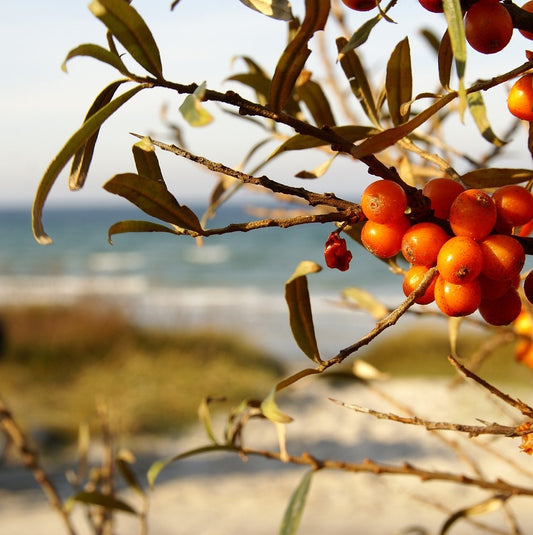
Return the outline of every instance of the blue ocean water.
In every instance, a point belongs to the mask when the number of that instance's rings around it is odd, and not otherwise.
[[[307,225],[285,229],[273,228],[208,237],[200,248],[192,238],[159,233],[114,235],[112,246],[107,242],[107,230],[114,222],[127,219],[143,219],[143,214],[135,209],[87,207],[83,209],[46,208],[43,219],[46,231],[54,241],[48,247],[37,244],[32,236],[29,210],[0,210],[0,304],[46,303],[69,302],[81,299],[100,299],[119,306],[135,321],[177,329],[201,325],[238,332],[285,357],[300,353],[290,333],[283,286],[301,260],[313,260],[325,269],[308,277],[318,340],[329,351],[335,351],[352,342],[374,324],[366,314],[339,306],[340,292],[347,286],[363,287],[391,306],[397,305],[403,297],[400,278],[390,273],[384,263],[372,257],[356,243],[348,243],[354,255],[350,271],[342,272],[326,268],[323,259],[324,242],[334,225]],[[246,206],[224,206],[208,224],[209,228],[222,227],[229,223],[254,220]],[[200,217],[204,207],[191,206]]]

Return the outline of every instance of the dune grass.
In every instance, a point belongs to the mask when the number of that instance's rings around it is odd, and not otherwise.
[[[226,409],[249,397],[264,397],[282,373],[279,363],[258,349],[235,337],[212,331],[176,332],[149,330],[130,325],[117,311],[108,308],[81,306],[14,308],[0,310],[3,334],[0,349],[0,394],[24,427],[29,430],[41,430],[67,440],[75,436],[80,422],[98,425],[97,406],[102,403],[107,407],[114,430],[130,433],[156,433],[177,432],[197,420],[197,407],[205,396],[227,397]]]

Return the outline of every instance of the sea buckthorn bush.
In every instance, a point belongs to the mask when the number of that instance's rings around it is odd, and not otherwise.
[[[197,453],[224,451],[249,459],[258,456],[309,468],[288,504],[280,534],[296,534],[314,473],[327,469],[409,476],[479,489],[478,501],[442,504],[442,534],[460,520],[477,529],[471,517],[502,507],[513,533],[520,533],[520,520],[530,529],[529,517],[517,519],[509,505],[516,497],[532,497],[533,483],[488,477],[482,468],[492,466],[492,458],[482,459],[454,441],[445,442],[458,457],[469,460],[469,473],[419,468],[408,461],[396,466],[369,459],[359,462],[317,457],[307,448],[296,454],[288,447],[286,430],[293,418],[279,405],[279,393],[298,395],[291,386],[332,370],[356,380],[358,387],[375,387],[388,375],[362,361],[359,351],[374,345],[389,328],[402,329],[402,318],[445,320],[449,334],[447,351],[440,356],[460,378],[472,381],[506,405],[515,418],[501,423],[475,417],[476,425],[421,418],[383,390],[383,397],[407,415],[400,416],[340,402],[346,409],[407,425],[425,426],[428,431],[452,431],[473,441],[483,435],[502,441],[518,440],[517,455],[533,454],[532,407],[483,378],[482,363],[491,359],[499,345],[512,345],[504,366],[519,363],[522,379],[533,365],[533,276],[526,259],[532,252],[533,127],[533,57],[528,47],[533,25],[531,2],[522,7],[510,1],[486,0],[405,1],[306,0],[293,8],[288,0],[241,0],[242,7],[285,27],[284,42],[271,47],[281,53],[269,67],[254,59],[255,44],[272,38],[257,26],[257,37],[240,56],[242,71],[228,75],[226,90],[215,89],[207,82],[172,79],[148,22],[149,6],[123,0],[92,0],[89,11],[106,26],[98,44],[82,44],[67,53],[64,65],[81,55],[106,64],[118,78],[98,92],[83,121],[42,174],[32,209],[32,229],[37,242],[48,245],[53,239],[45,232],[43,212],[49,193],[69,162],[68,183],[76,191],[87,181],[100,131],[123,105],[133,106],[139,93],[166,94],[181,103],[167,122],[168,134],[135,133],[132,145],[134,171],[110,168],[110,176],[103,189],[132,203],[144,214],[142,219],[115,222],[108,231],[109,242],[118,234],[163,232],[179,239],[223,239],[226,234],[313,225],[324,250],[311,250],[306,258],[286,278],[284,293],[291,332],[306,364],[254,400],[244,400],[230,411],[222,438],[214,433],[206,401],[199,412],[209,443],[153,465],[147,475],[151,487],[167,464]],[[342,306],[369,314],[376,323],[368,333],[347,345],[331,336],[339,351],[323,350],[317,335],[308,276],[320,276],[323,261],[342,286]],[[229,140],[240,127],[250,145],[234,144],[240,153],[236,161],[214,162],[200,148],[200,155],[183,145],[181,129],[204,127],[230,116],[235,122],[222,133]],[[218,178],[206,194],[206,210],[201,215],[180,202],[180,186],[158,161],[162,153],[196,165]],[[263,196],[264,217],[211,229],[210,218],[243,192]],[[361,255],[373,255],[382,261],[375,273],[376,288],[385,276],[396,277],[400,298],[390,307],[373,295],[372,288],[356,287]],[[245,429],[252,418],[276,429],[280,448],[268,451],[245,443]],[[98,488],[71,499],[110,510],[130,507]],[[482,343],[472,355],[462,355],[462,327],[482,329]],[[507,128],[491,124],[491,110],[483,96],[503,94],[501,102]],[[471,77],[469,68],[487,54],[494,58],[485,77]],[[206,36],[205,43],[215,43],[242,25],[241,18],[230,28],[218,23],[221,34]],[[180,40],[180,53],[170,59],[176,73],[188,45],[178,32],[171,40]],[[74,532],[67,507],[50,491],[70,533]],[[335,173],[349,187],[332,193],[326,180]],[[205,31],[204,19],[211,15],[198,4],[198,32]],[[421,61],[429,44],[433,70]],[[405,28],[405,35],[393,41],[391,28]],[[179,17],[183,3],[174,1],[172,16]],[[292,169],[288,174],[274,164],[284,162]],[[396,526],[389,531],[408,532],[410,527]],[[310,154],[321,159],[312,169]],[[526,457],[508,462],[520,467]],[[378,48],[372,38],[382,30]],[[492,530],[488,516],[481,527]],[[304,384],[311,390],[317,383],[310,380]],[[132,125],[132,133],[146,125]],[[412,29],[413,19],[423,28]]]

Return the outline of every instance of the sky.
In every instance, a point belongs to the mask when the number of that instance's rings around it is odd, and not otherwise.
[[[28,0],[19,2],[4,2],[0,28],[1,57],[0,114],[2,125],[0,132],[0,207],[30,206],[38,183],[49,163],[80,124],[94,98],[104,86],[121,77],[113,69],[88,58],[75,58],[68,63],[68,74],[60,69],[67,52],[79,44],[91,42],[105,45],[105,27],[87,10],[88,0]],[[209,88],[223,90],[234,89],[249,97],[244,88],[225,81],[226,76],[245,71],[244,62],[232,58],[249,55],[271,73],[285,45],[286,25],[246,8],[239,0],[183,0],[171,13],[169,0],[135,0],[133,4],[149,25],[161,51],[165,75],[168,79],[183,83],[206,81]],[[236,168],[252,143],[263,138],[260,129],[228,116],[213,105],[207,106],[217,119],[209,126],[195,129],[186,126],[178,111],[183,97],[158,89],[143,92],[118,111],[102,129],[87,183],[80,192],[68,192],[66,170],[60,175],[48,199],[48,205],[114,204],[118,199],[102,190],[102,184],[116,173],[135,171],[130,147],[134,142],[130,132],[150,135],[163,141],[169,141],[168,131],[159,116],[162,106],[167,106],[169,119],[183,127],[186,142],[191,151]],[[436,62],[427,45],[413,33],[423,23],[440,33],[445,26],[442,17],[423,10],[415,0],[402,0],[392,13],[398,24],[382,22],[372,34],[363,59],[378,80],[382,79],[386,60],[394,47],[408,32],[411,36],[411,50],[416,59],[418,91],[434,90],[437,74]],[[295,158],[283,158],[261,170],[272,179],[320,191],[336,191],[348,197],[355,197],[369,177],[361,165],[346,159],[337,159],[325,177],[317,181],[303,183],[293,176],[302,169],[311,169],[323,161],[322,157],[300,153]],[[167,154],[158,153],[167,183],[180,202],[205,199],[215,183],[214,177],[194,165]],[[516,34],[511,44],[503,53],[490,57],[470,53],[468,74],[472,82],[478,77],[490,77],[522,63],[528,42]],[[502,89],[484,97],[494,110],[490,118],[500,131],[509,123]],[[488,145],[465,125],[458,125],[458,136],[464,136],[465,143],[486,151]],[[347,22],[354,30],[369,17],[368,13],[347,12]],[[530,165],[524,158],[522,146],[511,150],[510,164],[517,166]],[[292,0],[294,14],[303,16],[303,0]],[[313,54],[307,65],[313,70],[321,67]],[[338,28],[332,27],[331,38],[338,36]],[[270,146],[265,156],[276,147]]]

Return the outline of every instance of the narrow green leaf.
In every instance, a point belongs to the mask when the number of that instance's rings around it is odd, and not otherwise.
[[[311,171],[303,170],[295,174],[295,178],[308,179],[316,179],[322,177],[329,169],[331,165],[339,153],[334,153],[332,156],[320,164]]]
[[[42,222],[42,210],[47,197],[53,185],[59,174],[76,152],[83,147],[94,133],[99,129],[103,122],[107,119],[126,102],[141,90],[151,86],[147,84],[140,84],[111,101],[88,119],[83,124],[71,137],[49,165],[40,182],[34,199],[32,211],[32,226],[35,239],[42,244],[48,244],[52,242],[51,238],[45,233]]]
[[[197,216],[188,207],[180,205],[174,196],[169,192],[164,183],[152,180],[146,177],[133,173],[123,173],[116,175],[106,182],[103,187],[107,191],[124,197],[149,215],[182,228],[199,232],[203,232]]]
[[[246,86],[251,88],[255,91],[258,102],[264,105],[267,101],[268,95],[270,91],[270,79],[262,73],[252,72],[246,73],[235,74],[225,79],[228,81],[238,82]]]
[[[312,80],[308,79],[303,84],[297,83],[296,87],[296,91],[299,99],[304,102],[307,108],[311,114],[315,123],[318,127],[329,126],[335,126],[335,121],[330,104],[320,84]]]
[[[70,51],[67,55],[61,67],[64,72],[67,72],[67,62],[74,57],[83,56],[91,57],[104,63],[108,64],[118,70],[121,74],[128,75],[128,71],[121,59],[118,55],[98,45],[88,43],[90,44],[82,44]]]
[[[91,12],[101,21],[139,64],[150,73],[159,78],[163,78],[161,60],[158,48],[151,31],[137,11],[127,2],[123,0],[94,0],[88,5]]]
[[[317,363],[321,362],[314,327],[309,292],[308,293],[307,275],[311,273],[316,273],[322,269],[319,265],[310,261],[304,261],[300,263],[291,277],[285,284],[285,296],[289,310],[289,316],[291,329],[295,340],[302,351],[312,360]]]
[[[82,188],[86,180],[93,156],[95,147],[99,134],[99,127],[87,140],[83,146],[75,153],[73,159],[68,179],[69,187],[73,191]],[[93,103],[88,111],[84,121],[85,122],[92,116],[111,101],[120,85],[124,83],[123,79],[110,84],[102,90]]]
[[[311,52],[307,45],[315,32],[324,29],[330,10],[330,0],[305,0],[306,11],[304,19],[294,38],[288,44],[278,61],[272,81],[269,96],[269,107],[279,113],[286,105],[296,82]]]
[[[115,510],[132,514],[137,515],[137,511],[127,503],[111,495],[107,495],[102,493],[96,492],[81,491],[71,496],[65,503],[65,508],[68,512],[76,502],[83,503],[89,505],[95,505],[103,507],[110,510]]]
[[[382,319],[388,315],[390,311],[385,305],[378,300],[375,296],[363,289],[355,287],[347,287],[342,292],[342,297],[347,300],[353,303],[353,304],[369,313],[372,317],[378,321]]]
[[[201,105],[206,87],[206,82],[202,82],[194,92],[186,97],[179,108],[180,112],[184,118],[191,126],[198,127],[204,126],[212,122],[213,118],[211,114]]]
[[[509,168],[481,168],[468,172],[461,176],[461,180],[468,186],[472,188],[492,188],[510,184],[516,184],[528,181],[533,179],[533,170],[529,169]]]
[[[147,478],[150,488],[153,489],[156,479],[164,468],[175,462],[197,455],[206,453],[226,451],[233,452],[239,451],[234,446],[228,445],[210,445],[190,450],[172,457],[154,462],[150,467],[147,473]]]
[[[389,111],[393,124],[398,125],[405,122],[409,116],[409,106],[405,111],[403,108],[404,104],[409,103],[412,98],[412,73],[410,47],[408,38],[406,36],[395,48],[387,64],[386,81],[386,92]]]
[[[354,50],[364,44],[368,39],[371,32],[376,25],[383,17],[379,14],[366,21],[358,28],[340,51],[339,54],[338,59],[342,59],[344,55],[353,50]]]
[[[157,182],[164,183],[164,180],[156,153],[155,152],[155,147],[151,141],[150,137],[146,136],[132,146],[132,150],[138,174],[146,177]]]
[[[292,495],[289,503],[284,515],[279,533],[279,535],[296,535],[306,501],[314,471],[307,471]]]
[[[289,21],[293,19],[290,3],[288,0],[239,0],[246,6],[272,18],[280,20]]]
[[[466,69],[467,51],[462,8],[459,0],[443,0],[443,6],[448,26],[448,31],[456,67],[456,71],[459,79],[459,111],[462,118],[467,105],[466,96],[466,92],[464,84],[464,80]]]
[[[420,126],[424,124],[427,120],[450,102],[457,96],[456,93],[448,93],[440,98],[433,104],[415,116],[410,120],[396,127],[388,129],[370,138],[358,145],[352,154],[355,158],[362,158],[371,154],[377,153],[393,145],[404,137],[408,135]]]
[[[157,232],[169,233],[172,234],[179,235],[179,232],[169,227],[157,223],[146,221],[126,220],[115,223],[108,229],[108,242],[113,245],[112,236],[119,234],[128,233]]]
[[[365,70],[361,61],[355,50],[349,50],[342,55],[340,62],[342,69],[350,84],[351,90],[360,103],[365,113],[373,125],[379,126],[379,117],[372,89]],[[347,42],[343,36],[336,40],[337,47],[339,51],[343,50],[346,46]]]
[[[488,120],[486,109],[482,94],[480,91],[468,94],[467,99],[469,109],[472,116],[479,131],[486,140],[498,147],[501,147],[507,143],[500,139],[494,132]]]
[[[275,385],[271,390],[267,397],[263,400],[260,407],[262,412],[263,416],[274,423],[285,424],[292,422],[294,419],[282,411],[277,404],[275,399],[275,395],[277,390]]]

